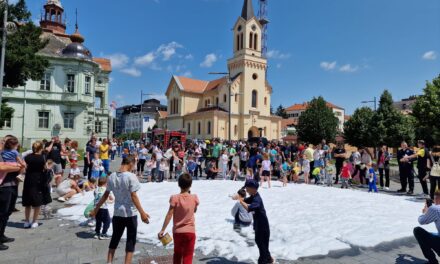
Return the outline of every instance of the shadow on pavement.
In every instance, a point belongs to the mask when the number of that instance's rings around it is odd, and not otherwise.
[[[76,235],[78,238],[85,239],[94,239],[94,234],[89,232],[83,231],[79,231],[81,232],[77,232]]]
[[[414,257],[410,255],[404,254],[399,254],[397,259],[395,263],[398,264],[423,264],[427,263],[426,260],[421,259]]]
[[[221,257],[213,257],[211,258],[206,258],[200,259],[202,261],[206,261],[207,264],[249,264],[245,262],[231,261]]]
[[[24,229],[24,223],[22,222],[8,222],[7,225],[7,227],[17,228],[20,229]]]

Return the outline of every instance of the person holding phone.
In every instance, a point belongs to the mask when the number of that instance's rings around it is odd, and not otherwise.
[[[108,179],[107,189],[89,216],[95,217],[101,207],[107,200],[112,191],[115,199],[113,220],[112,218],[113,233],[110,242],[107,260],[107,263],[113,263],[114,255],[125,229],[127,229],[126,249],[125,264],[132,263],[133,254],[135,250],[136,239],[137,235],[137,224],[138,226],[137,213],[139,212],[142,222],[148,224],[150,216],[144,211],[140,203],[137,193],[141,187],[137,176],[131,172],[135,169],[135,156],[129,155],[123,159],[123,160],[119,171],[111,174]]]
[[[419,224],[424,225],[435,223],[438,233],[434,234],[428,232],[421,227],[414,228],[414,235],[420,246],[424,256],[428,259],[428,264],[439,264],[435,254],[440,255],[440,194],[440,190],[436,190],[434,197],[434,200],[427,199],[424,209],[422,210],[423,214],[418,218]]]

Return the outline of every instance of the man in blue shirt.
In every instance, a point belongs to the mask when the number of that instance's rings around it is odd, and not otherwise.
[[[258,260],[258,264],[262,264],[275,263],[270,253],[269,249],[270,229],[268,220],[262,199],[258,192],[259,185],[257,181],[253,180],[248,180],[245,184],[246,192],[251,196],[243,200],[243,197],[239,197],[239,200],[242,206],[249,212],[253,213],[255,237],[255,241],[258,247],[260,255]]]
[[[427,204],[425,204],[425,208],[423,210],[423,214],[418,219],[420,225],[426,225],[431,223],[435,223],[438,233],[439,234],[433,234],[428,232],[424,229],[420,227],[416,227],[414,230],[414,235],[418,242],[424,255],[428,260],[428,264],[438,264],[434,251],[440,256],[440,194],[440,190],[436,190],[434,197],[434,204],[430,206]]]
[[[407,143],[402,141],[401,145],[401,149],[397,152],[397,158],[399,166],[400,179],[401,183],[401,189],[396,192],[403,193],[405,193],[407,188],[407,184],[409,184],[409,189],[407,193],[407,194],[412,195],[414,190],[413,160],[411,159],[407,159],[411,156],[414,155],[414,151],[409,148]]]

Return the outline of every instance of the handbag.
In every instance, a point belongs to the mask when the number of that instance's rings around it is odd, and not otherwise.
[[[440,177],[440,165],[438,161],[437,162],[431,157],[433,165],[432,166],[430,175],[436,177]]]

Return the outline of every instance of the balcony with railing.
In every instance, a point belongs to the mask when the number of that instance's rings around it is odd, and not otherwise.
[[[39,90],[32,90],[20,88],[3,88],[3,96],[6,98],[24,99],[25,98],[29,100],[40,100],[50,102],[63,102],[83,104],[94,104],[94,97],[91,95],[66,92],[62,92]]]

